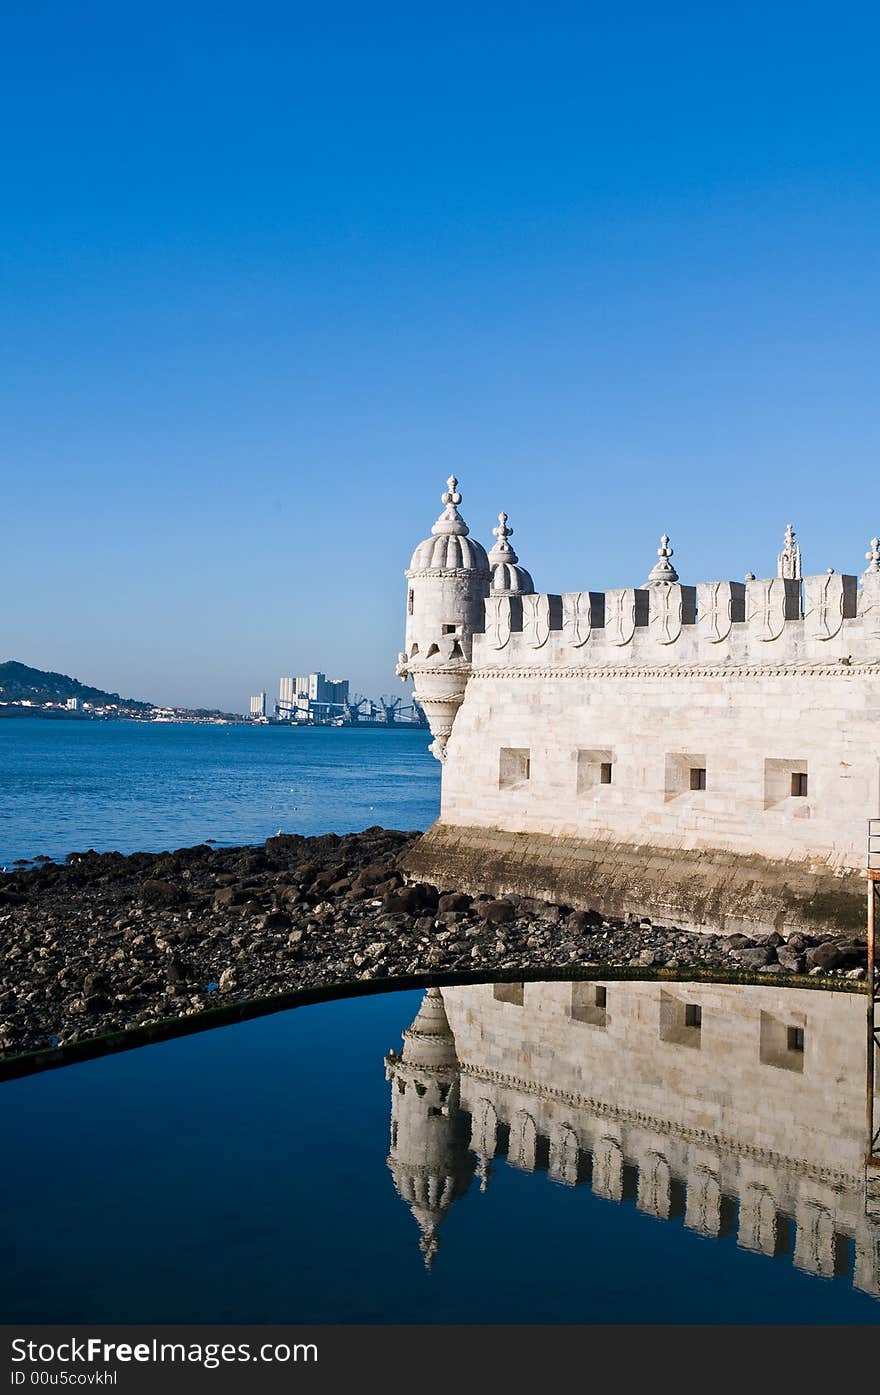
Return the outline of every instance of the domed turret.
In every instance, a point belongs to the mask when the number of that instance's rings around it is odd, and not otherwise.
[[[404,1045],[401,1057],[392,1051],[385,1057],[386,1075],[392,1086],[390,1170],[399,1195],[409,1206],[421,1230],[420,1246],[427,1266],[431,1265],[439,1243],[437,1231],[453,1202],[466,1193],[475,1165],[467,1146],[467,1133],[459,1107],[459,1067],[454,1038],[448,1022],[440,989],[428,989],[412,1025],[403,1033]]]
[[[524,595],[535,593],[532,578],[526,569],[518,565],[520,559],[508,541],[514,530],[508,526],[508,515],[502,511],[498,516],[499,520],[498,526],[492,530],[497,541],[487,556],[491,570],[490,591],[492,595]]]
[[[401,679],[413,675],[415,700],[422,706],[434,739],[430,749],[442,761],[456,714],[463,699],[471,664],[473,634],[484,629],[484,602],[489,593],[490,562],[482,545],[469,536],[469,529],[458,510],[461,499],[455,476],[451,476],[441,500],[446,507],[432,528],[431,536],[416,546],[407,575],[408,584],[405,650],[399,656],[397,671]]]

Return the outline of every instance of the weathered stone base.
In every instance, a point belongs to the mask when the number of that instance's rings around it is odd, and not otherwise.
[[[763,857],[712,850],[671,850],[654,847],[448,824],[438,820],[404,855],[400,864],[409,878],[477,893],[518,894],[599,912],[612,919],[631,913],[685,929],[728,933],[776,930],[859,932],[865,930],[866,882],[856,871],[839,875],[808,862],[777,862]]]

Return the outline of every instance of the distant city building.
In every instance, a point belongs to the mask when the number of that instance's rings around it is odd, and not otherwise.
[[[78,712],[82,710],[82,701],[77,697],[71,697],[67,699],[66,706],[68,710]]]
[[[251,718],[266,718],[266,710],[267,696],[264,691],[250,697],[250,714]]]
[[[279,715],[283,716],[290,714],[295,705],[296,693],[295,679],[290,676],[282,676],[280,680],[279,697]]]
[[[295,677],[282,677],[280,681],[278,712],[282,718],[289,717],[301,721],[310,720],[317,715],[328,716],[330,708],[341,708],[349,703],[350,680],[344,679],[328,680],[322,671]]]

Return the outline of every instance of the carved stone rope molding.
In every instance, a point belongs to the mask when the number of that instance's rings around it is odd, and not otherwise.
[[[799,666],[795,665],[773,666],[767,665],[719,667],[670,666],[647,667],[634,665],[630,666],[547,668],[474,668],[470,679],[482,680],[536,678],[547,679],[598,679],[661,678],[666,679],[683,678],[720,679],[810,677],[850,677],[858,675],[876,678],[880,677],[880,661],[847,665],[831,665]]]
[[[460,1073],[464,1077],[563,1103],[601,1118],[607,1118],[652,1130],[697,1146],[729,1152],[769,1166],[794,1168],[799,1175],[830,1186],[858,1191],[863,1186],[863,1177],[817,1166],[806,1160],[792,1158],[721,1135],[675,1123],[648,1114],[521,1078],[464,1062],[460,1067]]]

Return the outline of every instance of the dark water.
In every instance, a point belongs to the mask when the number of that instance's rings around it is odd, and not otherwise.
[[[437,1032],[437,998],[427,1001],[428,1031],[411,1039],[386,1080],[384,1058],[418,1011],[424,995],[413,991],[306,1008],[0,1086],[4,1183],[0,1197],[0,1321],[655,1322],[876,1322],[879,1305],[855,1283],[877,1290],[878,1224],[866,1217],[860,1151],[863,1003],[848,1009],[842,996],[811,993],[796,1003],[783,990],[693,987],[682,992],[703,994],[703,1046],[697,1051],[655,1039],[659,984],[609,984],[604,1025],[571,1020],[571,985],[526,985],[524,1003],[499,1001],[491,987],[444,990],[447,1036]],[[806,1054],[788,1071],[759,1061],[758,1032],[789,1003],[806,1010]],[[856,1076],[829,1105],[826,1082]],[[765,1098],[755,1094],[748,1063],[767,1078]],[[713,1059],[716,1050],[733,1061],[729,1081]]]
[[[425,731],[192,725],[8,719],[0,721],[0,866],[42,854],[59,858],[74,850],[157,851],[214,840],[226,844],[261,842],[279,830],[311,834],[357,830],[375,824],[406,829],[427,828],[439,812],[439,766],[426,749],[431,735]]]

